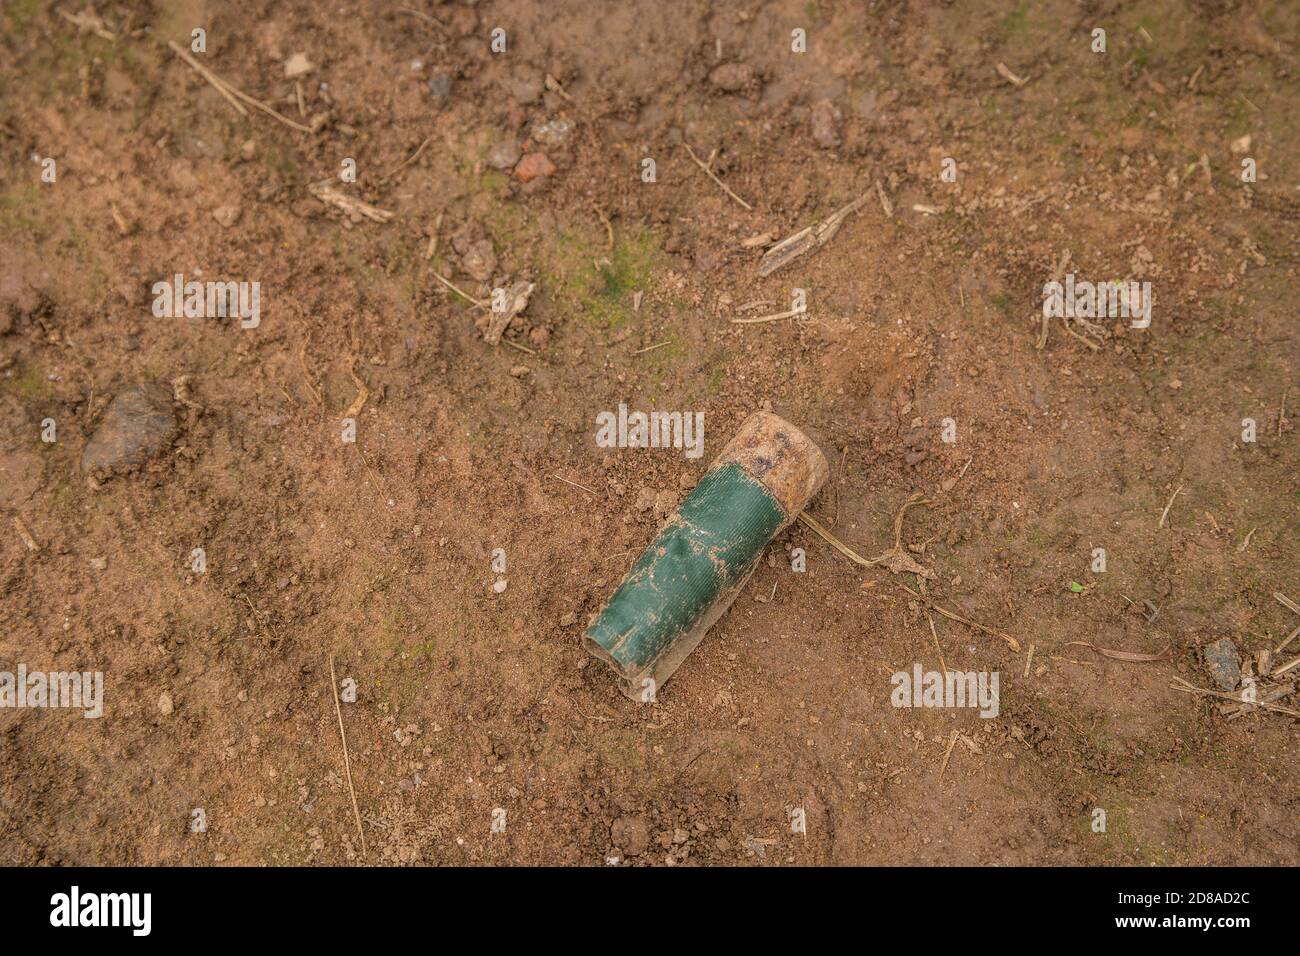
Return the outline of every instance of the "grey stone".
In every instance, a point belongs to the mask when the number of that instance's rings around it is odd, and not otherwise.
[[[453,77],[448,73],[437,73],[430,77],[428,83],[428,87],[435,100],[441,101],[446,99],[450,96],[453,85]]]
[[[1226,637],[1206,646],[1203,651],[1207,666],[1214,681],[1222,690],[1230,692],[1235,690],[1240,681],[1241,673],[1240,658],[1236,645]]]
[[[486,158],[486,163],[494,169],[503,170],[512,169],[519,160],[521,153],[518,143],[512,139],[497,143],[489,149]]]

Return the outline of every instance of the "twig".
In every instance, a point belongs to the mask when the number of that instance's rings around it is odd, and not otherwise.
[[[475,299],[464,292],[457,287],[447,279],[433,271],[432,275],[445,286],[472,304],[481,308],[487,308],[486,304],[481,300]]]
[[[805,313],[807,309],[791,309],[786,311],[758,317],[733,318],[728,321],[733,324],[755,324],[781,320],[798,316]]]
[[[1003,640],[1017,653],[1022,649],[1018,640],[1010,634],[987,627],[979,623],[947,610],[933,602],[930,598],[911,589],[900,583],[898,586],[925,603],[930,608],[944,617]]]
[[[765,277],[795,259],[828,243],[836,234],[845,219],[864,205],[868,194],[864,193],[856,199],[844,205],[819,222],[805,227],[768,249],[760,261],[758,272],[760,277]]]
[[[1041,351],[1045,346],[1049,337],[1050,317],[1046,314],[1042,316],[1039,335],[1036,345],[1036,349]],[[1070,250],[1066,249],[1063,253],[1054,272],[1053,282],[1059,282],[1063,276],[1071,255]]]
[[[425,260],[431,260],[436,252],[439,242],[439,237],[444,214],[440,212],[436,218],[434,225],[425,254]]]
[[[1158,525],[1158,529],[1162,527],[1176,497],[1181,491],[1183,486],[1180,484],[1168,501],[1160,518]]]
[[[748,211],[752,211],[753,207],[742,199],[733,191],[702,161],[697,156],[689,144],[684,143],[683,145],[693,161],[728,195]]]
[[[904,551],[901,544],[901,534],[903,518],[908,508],[914,505],[929,504],[929,499],[923,499],[918,492],[907,500],[896,514],[894,523],[895,539],[894,546],[871,559],[865,559],[847,547],[818,522],[805,512],[799,514],[798,519],[847,557],[863,566],[881,565],[894,573],[913,573],[923,580],[933,577],[933,572],[923,567]]]
[[[1280,677],[1300,664],[1300,657],[1296,657],[1287,663],[1273,669],[1268,676],[1272,678]]]
[[[892,203],[885,192],[880,180],[876,179],[874,186],[883,210],[887,218],[892,218],[893,214],[893,208]]]
[[[598,492],[586,486],[563,477],[555,473],[552,477],[565,483],[585,491],[595,496],[599,497]]]
[[[421,11],[406,7],[399,7],[398,12],[412,16],[436,27],[445,32],[446,28],[442,23],[431,16]]]
[[[13,519],[13,523],[20,537],[29,550],[35,552],[40,550],[40,546],[30,531],[20,517],[16,516]]]
[[[613,251],[615,244],[615,239],[612,224],[609,218],[601,207],[593,202],[593,208],[603,224],[606,232],[607,240],[607,251]]]
[[[326,180],[308,185],[309,190],[318,200],[334,206],[349,214],[355,213],[376,222],[384,223],[392,219],[394,213],[377,207],[344,193]]]
[[[926,616],[939,658],[941,665],[942,672],[946,675],[948,671],[933,619],[927,608]]]
[[[330,664],[331,684],[342,745],[345,767],[345,773],[354,813],[354,818],[362,846],[363,857],[368,854],[366,839],[362,825],[357,799],[350,769],[350,760],[344,725],[342,720],[334,658],[331,653]]]
[[[168,46],[188,65],[213,86],[233,107],[240,114],[247,117],[248,113],[243,104],[238,101],[221,80],[199,63],[186,51],[173,41],[169,41]]]
[[[535,283],[520,281],[512,284],[507,293],[508,297],[507,308],[502,311],[493,310],[483,340],[492,345],[498,344],[514,317],[524,311],[535,288]]]
[[[1300,614],[1300,605],[1298,605],[1281,592],[1274,592],[1273,595],[1276,600],[1284,606],[1296,614]]]
[[[1012,72],[1003,62],[996,63],[996,70],[1000,76],[1007,80],[1017,87],[1023,87],[1028,81]]]
[[[64,10],[59,10],[59,16],[78,27],[80,32],[91,32],[102,39],[113,41],[117,40],[115,34],[108,30],[100,17],[88,8],[85,12],[77,13],[70,13]]]
[[[343,414],[342,418],[346,419],[350,418],[355,419],[366,403],[369,395],[369,389],[356,373],[354,364],[349,363],[349,373],[354,383],[358,389],[358,393]]]
[[[381,178],[381,182],[384,182],[405,167],[415,161],[434,138],[433,134],[430,134],[419,146],[414,153],[392,170],[385,174]]]
[[[667,346],[671,344],[671,340],[669,340],[647,347],[635,351],[633,354],[643,354]]]
[[[310,391],[315,398],[318,404],[323,408],[325,404],[322,392],[315,382],[307,361],[306,352],[308,343],[305,339],[301,344],[299,352],[300,364]]]
[[[938,777],[937,787],[941,789],[943,777],[949,762],[950,756],[955,746],[958,736],[958,731],[954,730],[952,734],[941,765]]]
[[[1238,704],[1243,703],[1242,699],[1237,695],[1205,689],[1195,686],[1175,675],[1173,679],[1180,683],[1170,683],[1169,688],[1183,692],[1215,697],[1232,701]],[[1264,702],[1252,702],[1246,701],[1254,706],[1300,718],[1300,711]]]
[[[294,129],[304,132],[313,132],[312,128],[296,122],[283,115],[267,104],[243,92],[236,87],[200,65],[185,51],[173,41],[169,41],[168,46],[178,55],[220,90],[232,95],[262,111]],[[246,115],[246,111],[239,109]]]

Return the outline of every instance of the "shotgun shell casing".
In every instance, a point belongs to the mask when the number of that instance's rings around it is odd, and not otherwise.
[[[797,517],[817,493],[829,473],[829,465],[817,445],[792,425],[772,413],[758,412],[750,416],[635,563],[583,636],[584,648],[615,670],[622,692],[635,701],[650,702],[715,621],[725,613],[755,569],[768,543]]]

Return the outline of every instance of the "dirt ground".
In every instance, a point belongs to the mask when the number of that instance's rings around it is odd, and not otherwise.
[[[1300,6],[1262,1],[896,3],[664,0],[141,3],[0,3],[0,505],[0,669],[103,671],[106,714],[0,708],[0,862],[12,864],[1187,864],[1296,864],[1300,859],[1296,695],[1261,710],[1178,688],[1215,689],[1202,648],[1229,637],[1262,690],[1293,690],[1300,670],[1271,677],[1257,659],[1300,623],[1274,592],[1300,601],[1299,413]],[[825,450],[833,475],[809,512],[850,548],[870,557],[893,545],[894,516],[911,495],[901,541],[930,577],[928,601],[986,630],[931,612],[915,575],[853,564],[800,524],[781,534],[744,592],[650,706],[629,701],[579,643],[585,625],[743,419],[766,406],[806,430]],[[1151,281],[1152,324],[1051,322],[1040,350],[1043,291],[1067,251],[1078,278]],[[704,412],[706,451],[597,448],[595,417],[619,406]],[[942,666],[1000,675],[1000,714],[891,706],[891,673]],[[260,322],[154,316],[154,282],[185,279],[260,282]],[[83,465],[116,397],[140,386],[154,397],[159,446],[112,475]],[[868,194],[827,245],[760,279],[764,247]],[[497,346],[484,341],[486,314],[434,276],[478,300],[521,280],[536,288]],[[185,59],[197,27],[207,32],[192,60],[248,95],[229,98]],[[807,313],[757,324],[730,321],[788,309],[793,288],[807,290]],[[340,705],[350,761],[346,768],[330,676],[357,694]],[[807,550],[807,573],[791,570],[791,548]]]

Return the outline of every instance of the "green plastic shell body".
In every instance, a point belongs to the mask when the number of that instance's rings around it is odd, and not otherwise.
[[[603,650],[625,681],[634,681],[639,675],[655,672],[656,665],[684,635],[699,631],[724,611],[756,565],[767,544],[789,518],[770,492],[736,463],[726,463],[708,471],[627,574],[585,636]]]

